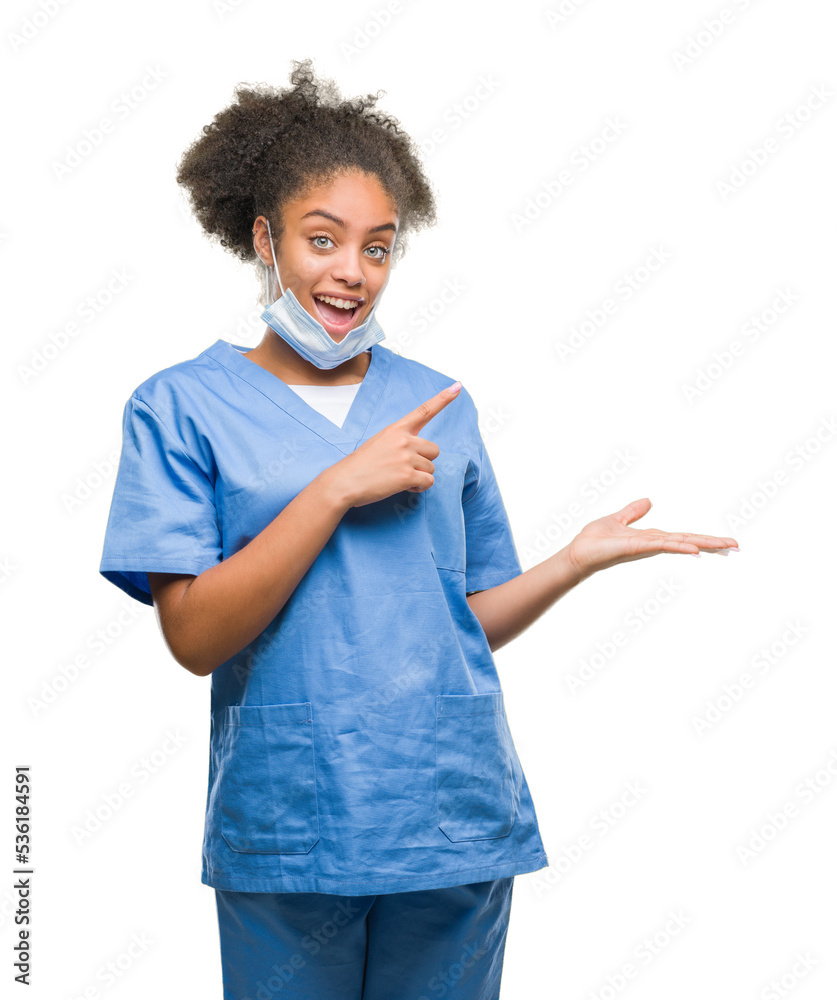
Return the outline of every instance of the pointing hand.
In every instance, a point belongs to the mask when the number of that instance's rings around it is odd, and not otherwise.
[[[419,431],[435,416],[454,400],[462,385],[457,382],[451,387],[440,392],[399,419],[385,427],[332,467],[335,475],[339,475],[341,489],[345,490],[350,507],[359,507],[390,496],[400,491],[423,492],[433,486],[435,469],[432,460],[439,456],[440,449],[435,443],[418,435]],[[457,389],[452,394],[450,388]]]

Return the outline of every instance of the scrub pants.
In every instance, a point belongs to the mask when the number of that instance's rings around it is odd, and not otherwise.
[[[215,890],[219,924],[224,1000],[283,1000],[289,996],[309,1000],[431,1000],[447,996],[461,1000],[498,1000],[514,876],[441,889],[358,896],[343,896],[315,893],[268,893]]]

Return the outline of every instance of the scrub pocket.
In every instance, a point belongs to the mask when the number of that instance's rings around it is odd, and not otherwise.
[[[473,695],[438,695],[436,701],[436,786],[438,826],[451,842],[502,838],[509,834],[515,822],[519,793],[515,781],[514,750],[505,715],[502,692]]]
[[[466,566],[466,540],[464,518],[462,507],[462,494],[469,476],[472,480],[476,474],[472,466],[469,470],[470,459],[467,455],[444,451],[434,461],[434,484],[420,495],[424,497],[428,534],[433,558],[438,568],[465,573]]]
[[[222,835],[232,850],[244,853],[285,854],[307,853],[319,839],[311,706],[309,702],[259,706],[227,706],[225,710],[225,729],[218,788]]]

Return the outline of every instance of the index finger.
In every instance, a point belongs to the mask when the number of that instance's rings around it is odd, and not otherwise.
[[[425,425],[457,396],[461,388],[461,382],[457,381],[449,387],[430,398],[400,419],[400,423],[416,435]]]

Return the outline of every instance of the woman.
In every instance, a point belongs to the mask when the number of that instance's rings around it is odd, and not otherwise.
[[[236,88],[236,99],[185,153],[177,173],[206,232],[244,260],[255,261],[266,277],[265,335],[254,350],[219,339],[197,357],[156,373],[137,387],[124,409],[123,446],[100,570],[126,593],[156,608],[164,638],[177,662],[198,676],[212,675],[211,738],[202,881],[216,891],[225,998],[299,996],[348,1000],[435,995],[450,988],[463,998],[498,996],[514,876],[547,866],[533,803],[511,738],[492,652],[514,638],[575,584],[606,566],[659,553],[729,549],[734,539],[628,528],[650,508],[644,499],[587,526],[566,548],[523,574],[470,394],[437,371],[388,351],[374,314],[407,234],[434,222],[434,201],[412,144],[395,120],[373,109],[377,97],[344,101],[331,83],[317,84],[308,61],[295,64],[290,89]]]

